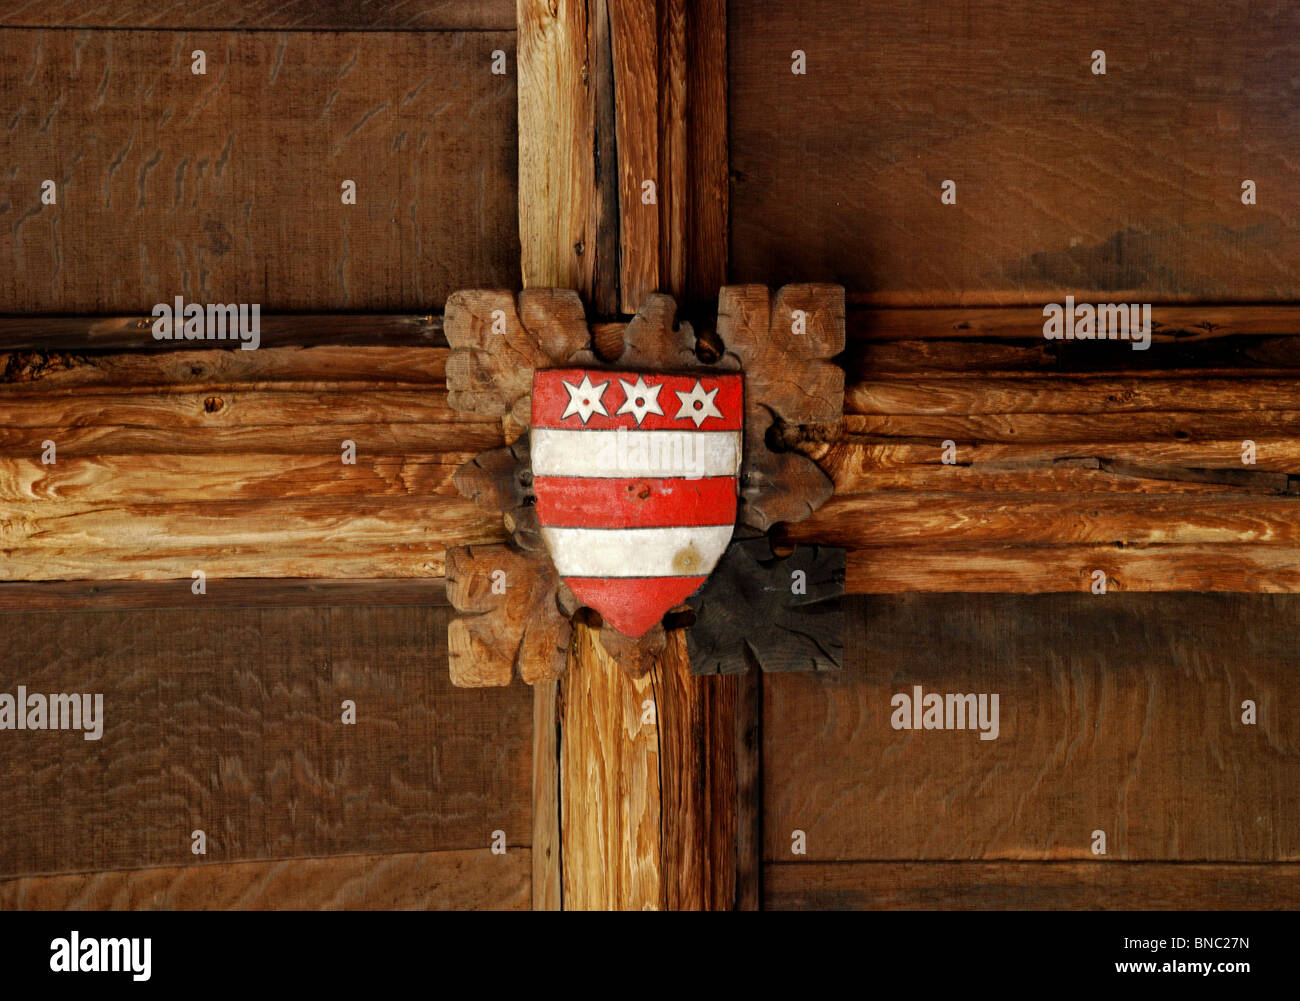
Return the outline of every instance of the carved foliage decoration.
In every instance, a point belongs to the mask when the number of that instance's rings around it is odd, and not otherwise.
[[[580,298],[570,290],[530,289],[515,297],[505,291],[461,291],[448,298],[444,324],[452,351],[446,368],[450,406],[471,414],[503,417],[524,428],[530,420],[534,370],[578,365],[640,370],[719,372],[740,370],[744,377],[745,421],[738,523],[758,532],[807,517],[831,495],[832,482],[810,457],[782,449],[792,430],[837,424],[843,412],[843,371],[830,361],[844,348],[844,290],[832,285],[791,285],[772,293],[764,286],[729,286],[720,293],[717,331],[722,350],[705,350],[689,323],[677,322],[673,298],[653,293],[625,328],[617,357],[604,340],[603,361],[597,359]],[[447,558],[448,596],[457,613],[448,637],[453,682],[468,686],[508,684],[516,673],[530,683],[557,677],[562,670],[577,602],[558,577],[542,541],[535,508],[527,429],[515,441],[477,456],[456,472],[455,485],[467,498],[502,515],[510,543],[449,549]],[[794,642],[800,616],[813,612],[822,628],[835,622],[828,601],[844,585],[842,552],[836,576],[834,551],[802,546],[790,560],[808,560],[810,601],[783,604],[780,619],[749,646],[766,669],[823,668],[837,661],[838,626],[817,651]],[[732,544],[717,572],[724,575],[690,601],[698,615],[713,620],[737,574],[758,573],[748,590],[775,564],[754,554],[759,541]],[[666,642],[662,623],[635,640],[604,625],[601,642],[631,674],[645,671]],[[738,670],[734,626],[698,622],[694,648],[700,651],[700,671]]]

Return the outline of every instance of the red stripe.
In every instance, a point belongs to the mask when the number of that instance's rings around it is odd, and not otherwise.
[[[743,422],[743,392],[741,376],[734,374],[666,375],[654,373],[573,369],[553,369],[534,372],[532,426],[537,428],[589,429],[692,430],[740,430]],[[578,386],[585,376],[590,376],[592,386],[608,383],[600,398],[608,416],[593,412],[585,424],[577,413],[562,419],[571,397],[563,382]],[[661,385],[656,401],[663,415],[647,413],[639,426],[633,413],[617,414],[628,398],[619,379],[635,384],[638,377],[643,378],[648,388]],[[698,380],[706,393],[717,390],[712,402],[723,418],[707,417],[698,427],[690,417],[676,418],[682,403],[676,392],[690,393]]]
[[[603,578],[564,578],[578,600],[599,612],[604,620],[625,635],[638,637],[659,622],[666,612],[679,605],[700,587],[706,578],[698,577]]]
[[[534,479],[538,518],[542,525],[557,527],[600,528],[623,528],[728,525],[735,523],[737,507],[737,482],[734,477],[682,478],[604,478],[539,476]]]

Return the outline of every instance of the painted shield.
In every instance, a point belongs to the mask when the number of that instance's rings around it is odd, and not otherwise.
[[[742,377],[734,374],[683,375],[573,368],[537,371],[534,375],[530,450],[538,517],[544,539],[557,569],[577,598],[623,634],[640,636],[702,585],[728,545],[734,528],[742,441]]]

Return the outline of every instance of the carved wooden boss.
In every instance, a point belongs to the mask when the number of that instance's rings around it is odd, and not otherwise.
[[[838,285],[788,285],[773,295],[763,286],[723,287],[719,296],[716,330],[697,337],[690,324],[677,321],[673,298],[653,294],[626,326],[601,324],[594,339],[577,293],[568,290],[484,291],[458,291],[445,304],[445,331],[452,350],[446,369],[450,405],[467,413],[504,418],[507,434],[527,425],[511,445],[481,454],[458,470],[454,483],[468,499],[502,513],[510,544],[452,548],[447,555],[447,595],[459,613],[448,632],[451,679],[462,686],[508,685],[516,671],[528,683],[557,678],[565,667],[572,617],[586,607],[599,615],[601,644],[631,672],[642,673],[666,644],[665,615],[670,628],[689,624],[688,647],[694,673],[744,672],[753,658],[766,670],[838,668],[842,647],[843,550],[773,545],[766,533],[809,515],[831,495],[833,483],[810,458],[785,444],[831,434],[842,416],[844,372],[830,360],[844,348],[844,297]]]

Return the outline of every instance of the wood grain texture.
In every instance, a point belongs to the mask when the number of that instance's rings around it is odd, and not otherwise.
[[[890,546],[853,550],[846,559],[846,592],[853,593],[952,592],[1048,593],[1061,592],[1091,593],[1097,570],[1105,574],[1107,592],[1221,592],[1292,593],[1300,591],[1300,552],[1291,547],[1242,545],[1122,545],[1030,546],[1013,544],[976,547],[934,546]]]
[[[724,286],[719,295],[717,333],[726,354],[722,362],[742,369],[745,381],[745,443],[740,490],[742,500],[739,521],[762,532],[781,522],[798,522],[807,517],[830,496],[832,483],[807,456],[792,450],[773,451],[768,438],[784,424],[821,425],[828,433],[841,418],[844,405],[844,372],[828,360],[844,349],[843,289],[822,285],[795,285],[782,288],[773,295],[766,286]],[[802,319],[796,326],[796,310]]]
[[[440,577],[446,545],[504,538],[502,521],[458,496],[452,476],[479,448],[502,444],[501,422],[464,417],[448,406],[444,377],[449,355],[445,348],[325,346],[234,351],[48,352],[0,354],[0,498],[6,505],[0,524],[0,580],[188,578],[198,568],[210,577]],[[343,442],[354,442],[355,462],[343,463]],[[45,441],[55,442],[55,463],[44,464]]]
[[[528,907],[530,849],[516,848],[495,856],[488,849],[384,854],[128,870],[0,880],[0,910],[185,910],[522,910]]]
[[[228,608],[297,607],[363,605],[446,605],[445,586],[441,580],[406,579],[382,580],[303,580],[250,578],[213,581],[204,597],[204,607]],[[173,581],[95,581],[0,582],[0,611],[63,611],[131,609],[166,609],[192,605],[191,580]]]
[[[1107,832],[1107,865],[1121,860],[1274,862],[1300,860],[1300,705],[1292,682],[1297,660],[1291,639],[1300,606],[1293,596],[1107,595],[1063,596],[918,595],[851,599],[845,670],[821,675],[766,675],[763,693],[765,857],[770,862],[933,859],[1093,860],[1092,831]],[[926,693],[998,693],[1000,726],[996,740],[981,740],[976,730],[894,730],[891,698],[918,685]],[[807,857],[791,855],[792,830],[807,834]],[[1258,724],[1242,724],[1242,701],[1256,702]]]
[[[658,129],[658,167],[656,172],[659,225],[659,288],[681,302],[684,296],[690,237],[687,220],[690,197],[691,153],[688,134],[688,0],[651,0],[658,20],[655,32],[658,59],[656,114]]]
[[[851,340],[894,341],[902,340],[959,339],[965,342],[1006,340],[1043,342],[1044,313],[1040,307],[1004,307],[994,308],[852,308],[846,315],[847,334]],[[1288,305],[1156,304],[1152,308],[1153,343],[1165,346],[1250,335],[1264,335],[1300,332],[1300,306]],[[1146,353],[1133,351],[1129,345],[1123,345],[1118,357],[1133,360],[1162,358],[1167,352]],[[1075,342],[1080,354],[1096,354],[1102,344]],[[1057,349],[1069,349],[1072,343],[1063,341],[1046,344]]]
[[[1300,867],[1293,864],[1207,863],[1190,864],[1101,862],[1034,863],[900,862],[769,864],[765,868],[765,908],[776,910],[1158,910],[1294,910],[1300,903]]]
[[[590,346],[591,338],[582,301],[574,290],[565,288],[527,288],[516,296],[506,291],[459,290],[448,299],[444,323],[452,353],[447,362],[448,403],[464,413],[488,416],[510,416],[523,427],[530,423],[533,374],[536,369],[558,366],[575,359]]]
[[[23,748],[0,761],[9,803],[0,819],[0,873],[11,876],[148,866],[177,866],[387,852],[487,849],[494,830],[504,830],[509,846],[530,844],[531,698],[522,687],[492,692],[461,692],[450,686],[445,657],[446,608],[302,608],[205,610],[198,604],[188,612],[12,613],[0,634],[0,691],[99,692],[104,695],[104,730],[98,742],[62,731],[8,732]],[[208,834],[207,857],[192,856],[190,834],[199,828]],[[357,703],[356,726],[340,723],[343,699]]]
[[[687,237],[683,243],[689,260],[684,302],[712,305],[727,277],[727,257],[729,194],[727,112],[727,0],[696,0],[686,5],[686,137],[688,153],[688,182]]]
[[[8,353],[41,353],[53,351],[139,351],[158,352],[163,349],[199,352],[215,349],[242,350],[238,341],[152,341],[151,332],[154,317],[147,310],[136,316],[65,315],[61,316],[0,316],[0,349]],[[447,347],[440,314],[343,314],[271,313],[260,316],[260,350],[292,346],[313,347],[332,345],[397,347],[402,346]]]
[[[239,29],[446,30],[513,30],[514,10],[511,0],[427,0],[414,6],[401,0],[218,0],[197,4],[162,5],[144,0],[101,0],[87,3],[70,0],[27,0],[0,12],[0,26],[26,27]]]
[[[660,851],[662,814],[658,724],[647,719],[644,702],[655,703],[651,676],[633,678],[604,653],[589,626],[575,622],[573,650],[563,679],[559,710],[563,904],[566,910],[663,910],[668,898]]]
[[[531,909],[557,911],[562,909],[562,846],[560,822],[560,757],[559,728],[557,712],[559,684],[554,681],[539,681],[533,685],[533,751],[532,798],[533,826],[531,856]]]
[[[525,287],[567,287],[591,295],[596,267],[597,221],[596,181],[593,157],[595,138],[595,100],[586,83],[589,63],[588,4],[582,0],[517,0],[519,78],[518,113],[518,226],[522,251],[522,282]]]
[[[546,555],[526,553],[505,545],[458,546],[447,549],[447,599],[460,615],[450,623],[447,636],[450,674],[453,684],[464,687],[507,686],[517,674],[525,683],[550,682],[562,675],[570,644],[570,621],[555,601],[560,579]]]
[[[660,170],[659,47],[665,41],[658,36],[657,0],[608,0],[613,66],[618,169],[620,259],[619,263],[621,311],[634,314],[650,293],[663,290],[661,282],[661,213],[663,205],[658,192],[661,186]],[[643,203],[643,184],[651,181],[656,188],[655,203]]]
[[[180,294],[188,301],[260,303],[267,310],[334,310],[429,311],[458,286],[517,282],[515,76],[490,73],[491,53],[499,48],[514,58],[513,33],[403,33],[104,31],[0,31],[0,90],[15,97],[6,119],[8,147],[17,152],[0,178],[0,225],[11,240],[0,282],[0,312],[143,312]],[[207,52],[207,75],[189,72],[193,49]],[[59,202],[42,205],[41,183],[55,180]],[[341,204],[343,180],[357,183],[356,205]]]
[[[923,16],[893,3],[820,0],[802,5],[729,4],[729,48],[732,176],[731,280],[744,282],[833,281],[845,285],[854,301],[894,305],[1021,305],[1065,295],[1120,297],[1137,301],[1282,301],[1300,296],[1300,214],[1288,193],[1300,189],[1300,167],[1290,155],[1300,130],[1292,67],[1300,53],[1300,9],[1273,4],[1203,11],[1165,0],[1139,6],[1111,1],[1084,7],[1061,0],[1025,7],[1004,0],[973,10],[958,1],[930,5]],[[1258,205],[1241,204],[1241,183],[1249,177],[1258,185]],[[939,187],[946,178],[957,181],[956,205],[941,204]],[[1105,49],[1107,75],[1092,75],[1090,52]],[[791,52],[806,52],[807,75],[791,74]]]

